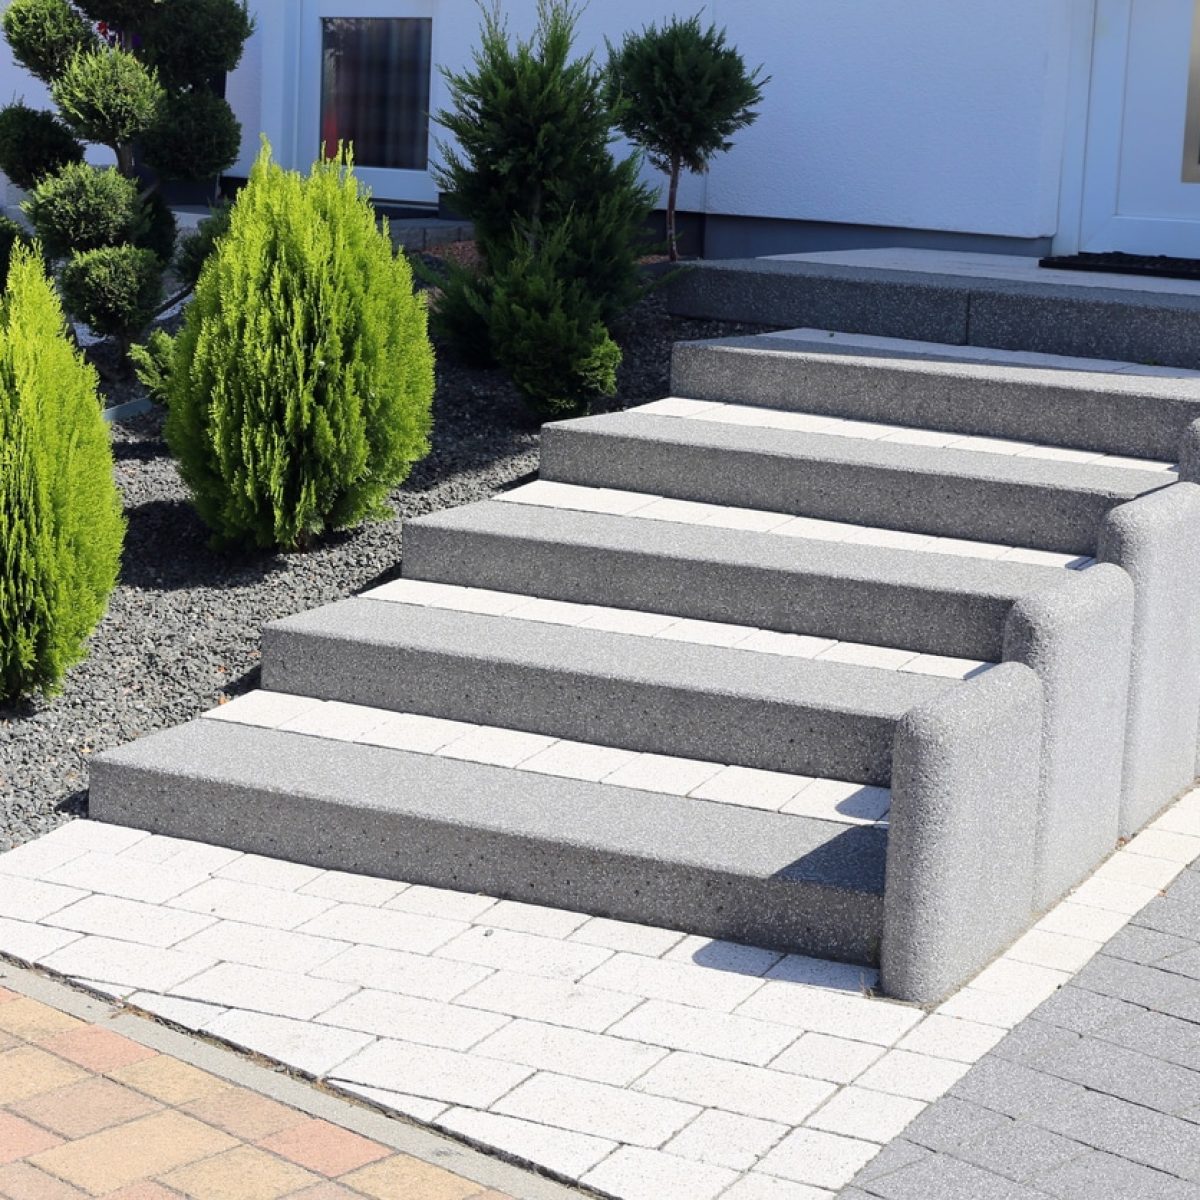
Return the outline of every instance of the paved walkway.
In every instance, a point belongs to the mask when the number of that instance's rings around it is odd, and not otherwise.
[[[385,1144],[189,1063],[112,1029],[110,1011],[88,1020],[8,988],[0,987],[0,1196],[8,1200],[72,1200],[92,1196],[115,1200],[402,1200],[513,1200],[512,1196]],[[325,1109],[361,1124],[360,1110],[321,1097]],[[295,1082],[264,1073],[269,1093]],[[29,983],[29,976],[8,971],[8,980]],[[142,1021],[152,1043],[158,1027]]]
[[[878,1152],[959,1082],[1042,1002],[1056,993],[1200,854],[1200,797],[1192,793],[1120,851],[1001,958],[931,1014],[875,997],[872,971],[517,903],[313,868],[88,821],[76,821],[0,858],[0,951],[325,1081],[325,1085],[622,1200],[830,1200],[873,1160],[894,1171],[859,1182],[859,1195],[987,1200],[1021,1191],[954,1191],[956,1164],[943,1190],[909,1190],[897,1153],[929,1158],[925,1146]],[[1008,1047],[985,1060],[981,1073],[1015,1069]],[[1028,1056],[1040,1052],[1023,1029],[1007,1042]],[[1106,952],[1070,991],[1104,976]],[[1169,989],[1141,1001],[1169,1014]],[[1117,1060],[1096,1056],[1097,1072]]]
[[[1153,900],[1078,973],[982,1059],[945,1097],[920,1116],[842,1194],[842,1200],[865,1200],[866,1196],[898,1200],[1109,1200],[1200,1200],[1200,864],[1193,863],[1160,897]]]

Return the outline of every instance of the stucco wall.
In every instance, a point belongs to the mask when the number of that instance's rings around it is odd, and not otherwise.
[[[928,0],[906,5],[893,0],[712,0],[705,11],[723,25],[751,64],[762,63],[772,76],[759,120],[705,178],[686,180],[680,206],[712,213],[969,232],[1023,238],[1051,236],[1056,230],[1065,134],[1073,0]],[[299,27],[312,0],[253,0],[260,27],[228,90],[245,128],[241,173],[256,153],[260,129],[268,133],[280,158],[301,166],[315,154],[315,133],[297,128],[298,91],[315,85],[302,60]],[[593,0],[581,22],[584,43],[603,47],[603,39],[677,11],[691,14],[697,6],[668,0]],[[479,20],[475,0],[435,0],[435,53],[441,63],[455,68],[468,61]],[[14,67],[0,44],[0,96],[25,93],[31,104],[45,99],[41,87]],[[507,0],[514,31],[525,32],[532,22],[533,0]],[[446,103],[444,85],[435,76],[433,109]],[[386,10],[406,16],[407,0],[395,0]]]

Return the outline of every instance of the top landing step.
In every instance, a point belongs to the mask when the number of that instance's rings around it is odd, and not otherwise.
[[[675,315],[751,322],[787,328],[801,326],[956,345],[967,345],[1200,370],[1200,282],[1042,269],[1034,258],[895,248],[832,252],[704,262],[674,277],[667,286],[668,306]]]

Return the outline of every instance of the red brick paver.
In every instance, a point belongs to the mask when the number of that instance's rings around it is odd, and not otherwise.
[[[0,1200],[443,1200],[512,1200],[503,1194],[254,1092],[6,989],[0,987]]]

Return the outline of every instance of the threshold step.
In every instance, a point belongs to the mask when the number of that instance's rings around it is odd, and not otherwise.
[[[1176,368],[807,329],[675,345],[672,363],[672,389],[676,397],[902,426],[910,429],[1003,439],[1101,454],[1176,462],[1187,426],[1200,417],[1200,372]]]
[[[881,825],[822,820],[377,746],[211,719],[202,719],[103,754],[92,764],[91,814],[100,820],[321,867],[547,905],[876,966],[880,941],[887,829]]]
[[[1176,482],[1170,472],[979,453],[954,448],[911,445],[827,434],[646,415],[633,411],[548,424],[543,435],[541,474],[545,480],[602,488],[639,489],[669,498],[787,512],[797,516],[870,525],[890,525],[914,533],[997,542],[1080,555],[1092,555],[1103,517],[1114,506]]]
[[[750,767],[889,786],[892,742],[897,722],[908,710],[952,687],[971,686],[959,680],[585,628],[356,597],[272,623],[264,630],[262,684],[270,690],[483,724],[503,713],[504,723],[527,732],[663,754],[697,757]]]

